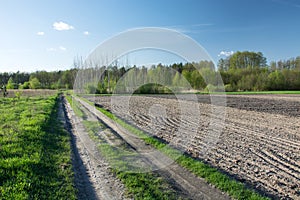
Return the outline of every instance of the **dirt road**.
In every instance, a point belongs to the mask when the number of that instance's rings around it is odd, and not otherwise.
[[[62,97],[62,103],[59,110],[63,111],[62,114],[62,118],[64,118],[65,126],[70,133],[72,137],[73,164],[75,176],[75,185],[78,191],[78,195],[77,196],[79,200],[84,200],[88,199],[91,200],[95,199],[111,200],[109,199],[117,200],[130,199],[126,193],[125,187],[120,180],[115,177],[110,170],[110,167],[108,163],[99,153],[96,145],[87,134],[80,117],[76,116],[69,103]]]

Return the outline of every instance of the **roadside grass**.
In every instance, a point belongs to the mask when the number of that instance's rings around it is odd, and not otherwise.
[[[103,138],[99,137],[98,133],[106,128],[104,125],[99,122],[83,120],[83,124],[92,140],[96,142],[98,148],[101,153],[110,164],[112,172],[118,178],[123,182],[127,190],[127,195],[132,197],[135,199],[178,199],[176,192],[164,179],[157,174],[153,172],[142,172],[135,160],[136,154],[135,152],[130,150],[124,145],[124,148],[120,147],[117,148],[107,143]],[[67,99],[71,106],[74,111],[76,115],[83,113],[80,109],[78,103],[72,99],[72,97],[67,95]]]
[[[159,150],[179,164],[198,176],[205,179],[209,183],[214,185],[221,190],[225,192],[235,199],[244,200],[265,200],[270,198],[265,197],[253,190],[246,187],[246,185],[233,179],[227,175],[208,165],[204,163],[199,160],[184,154],[180,151],[166,144],[155,138],[151,137],[145,132],[127,123],[110,112],[104,109],[105,108],[95,107],[105,115],[116,122],[124,128],[131,132],[135,134],[142,139],[148,144]],[[83,98],[81,98],[90,104],[94,106],[94,103]]]
[[[0,188],[0,199],[76,199],[76,191],[74,186],[74,182],[71,159],[70,136],[63,128],[57,117],[58,107],[58,95],[53,95],[49,97],[35,97],[25,98],[21,97],[17,100],[12,98],[0,98]]]
[[[67,93],[65,96],[67,100],[70,104],[74,112],[77,116],[81,118],[85,118],[86,117],[84,113],[83,113],[81,109],[79,109],[79,103],[77,101],[73,101],[73,100],[71,95]]]

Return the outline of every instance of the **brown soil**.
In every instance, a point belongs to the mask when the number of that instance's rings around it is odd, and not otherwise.
[[[16,93],[20,92],[21,97],[29,97],[44,96],[48,96],[53,95],[57,93],[57,90],[43,89],[35,89],[37,90],[32,89],[18,90],[19,89],[12,90],[8,89],[10,90],[7,90],[8,94],[7,97],[13,98],[16,97]],[[2,91],[0,94],[0,98],[3,97]]]

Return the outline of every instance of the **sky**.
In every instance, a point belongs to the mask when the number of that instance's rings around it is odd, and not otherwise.
[[[216,64],[220,58],[228,56],[237,51],[251,51],[262,52],[269,62],[293,57],[300,56],[300,0],[294,0],[169,0],[49,0],[0,0],[0,72],[30,72],[38,70],[45,70],[49,71],[70,69],[76,57],[86,58],[99,44],[116,35],[127,30],[142,27],[157,27],[173,29],[187,35],[200,44],[208,53]]]

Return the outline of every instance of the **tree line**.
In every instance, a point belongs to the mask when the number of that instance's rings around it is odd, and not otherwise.
[[[159,64],[150,66],[152,67],[138,66],[115,66],[88,68],[80,70],[77,75],[78,77],[74,85],[75,92],[82,93],[99,93],[99,94],[116,92],[117,93],[161,93],[180,92],[193,89],[198,90],[202,90],[208,87],[216,87],[222,83],[221,77],[217,78],[217,73],[215,70],[214,63],[210,61],[200,61],[202,62],[184,63],[175,63],[171,65],[167,65]]]
[[[80,68],[80,63],[74,63],[74,68],[69,70],[49,72],[45,71],[38,71],[31,73],[20,72],[12,73],[0,73],[0,80],[7,89],[73,89],[73,87],[80,89],[82,93],[112,93],[113,91],[129,93],[167,93],[178,89],[183,91],[192,89],[199,90],[216,91],[220,90],[223,83],[226,91],[255,91],[278,90],[300,90],[300,56],[286,60],[280,60],[276,62],[271,62],[267,66],[267,60],[261,52],[254,52],[244,51],[235,53],[229,57],[220,59],[216,69],[213,62],[205,61],[189,63],[175,63],[171,65],[166,65],[160,64],[149,67],[141,66],[121,66],[115,65],[90,68]]]
[[[72,89],[74,81],[75,80],[78,69],[74,68],[73,69],[61,71],[55,71],[51,72],[43,71],[38,71],[31,73],[24,72],[20,72],[8,73],[9,72],[0,73],[0,80],[3,86],[5,84],[7,89],[63,89],[61,88],[68,89]]]
[[[221,59],[218,63],[218,70],[222,77],[225,87],[226,91],[257,91],[280,90],[300,90],[300,56],[286,60],[280,60],[276,62],[271,62],[269,66],[266,63],[266,59],[261,52],[250,52],[246,51],[244,52],[236,52],[231,56],[225,59]]]

